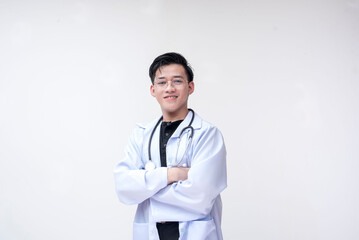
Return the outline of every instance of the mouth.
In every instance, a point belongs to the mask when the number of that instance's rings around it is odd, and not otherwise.
[[[177,97],[178,96],[174,96],[170,95],[172,96],[165,96],[164,99],[173,100],[171,99],[176,99]]]

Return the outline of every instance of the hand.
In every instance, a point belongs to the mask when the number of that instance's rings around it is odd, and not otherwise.
[[[175,167],[173,168],[168,168],[167,171],[167,183],[170,184],[174,182],[177,182],[181,180],[183,181],[187,179],[188,177],[188,172],[190,168]]]

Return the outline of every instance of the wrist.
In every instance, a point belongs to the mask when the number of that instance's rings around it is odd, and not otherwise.
[[[170,184],[177,181],[176,173],[175,168],[168,168],[167,171],[167,183]]]

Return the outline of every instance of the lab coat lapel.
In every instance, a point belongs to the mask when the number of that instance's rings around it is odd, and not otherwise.
[[[189,167],[191,164],[188,158],[190,152],[191,146],[191,140],[189,140],[189,135],[191,131],[188,127],[182,134],[180,139],[180,134],[182,130],[188,126],[192,118],[192,112],[189,112],[186,117],[178,127],[174,133],[169,140],[167,146],[167,165],[176,167],[177,165],[185,167]],[[199,117],[195,113],[195,116],[191,126],[196,130],[201,127],[201,122]]]
[[[155,131],[152,139],[151,148],[151,154],[152,160],[156,167],[156,168],[161,167],[159,144],[160,134],[161,122],[157,127]],[[158,119],[153,125],[151,131],[152,133],[153,129],[158,121]]]
[[[190,110],[185,118],[178,127],[174,133],[171,138],[178,138],[183,128],[187,127],[189,124],[191,120],[192,116],[192,112]],[[194,119],[192,125],[192,126],[194,129],[198,129],[201,128],[201,122],[199,116],[195,113]]]

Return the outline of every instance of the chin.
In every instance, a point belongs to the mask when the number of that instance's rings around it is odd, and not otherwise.
[[[162,111],[169,113],[173,113],[179,111],[180,108],[175,106],[164,106],[163,108],[162,106]]]
[[[178,109],[167,108],[163,108],[162,111],[170,114],[176,113],[178,110]]]

